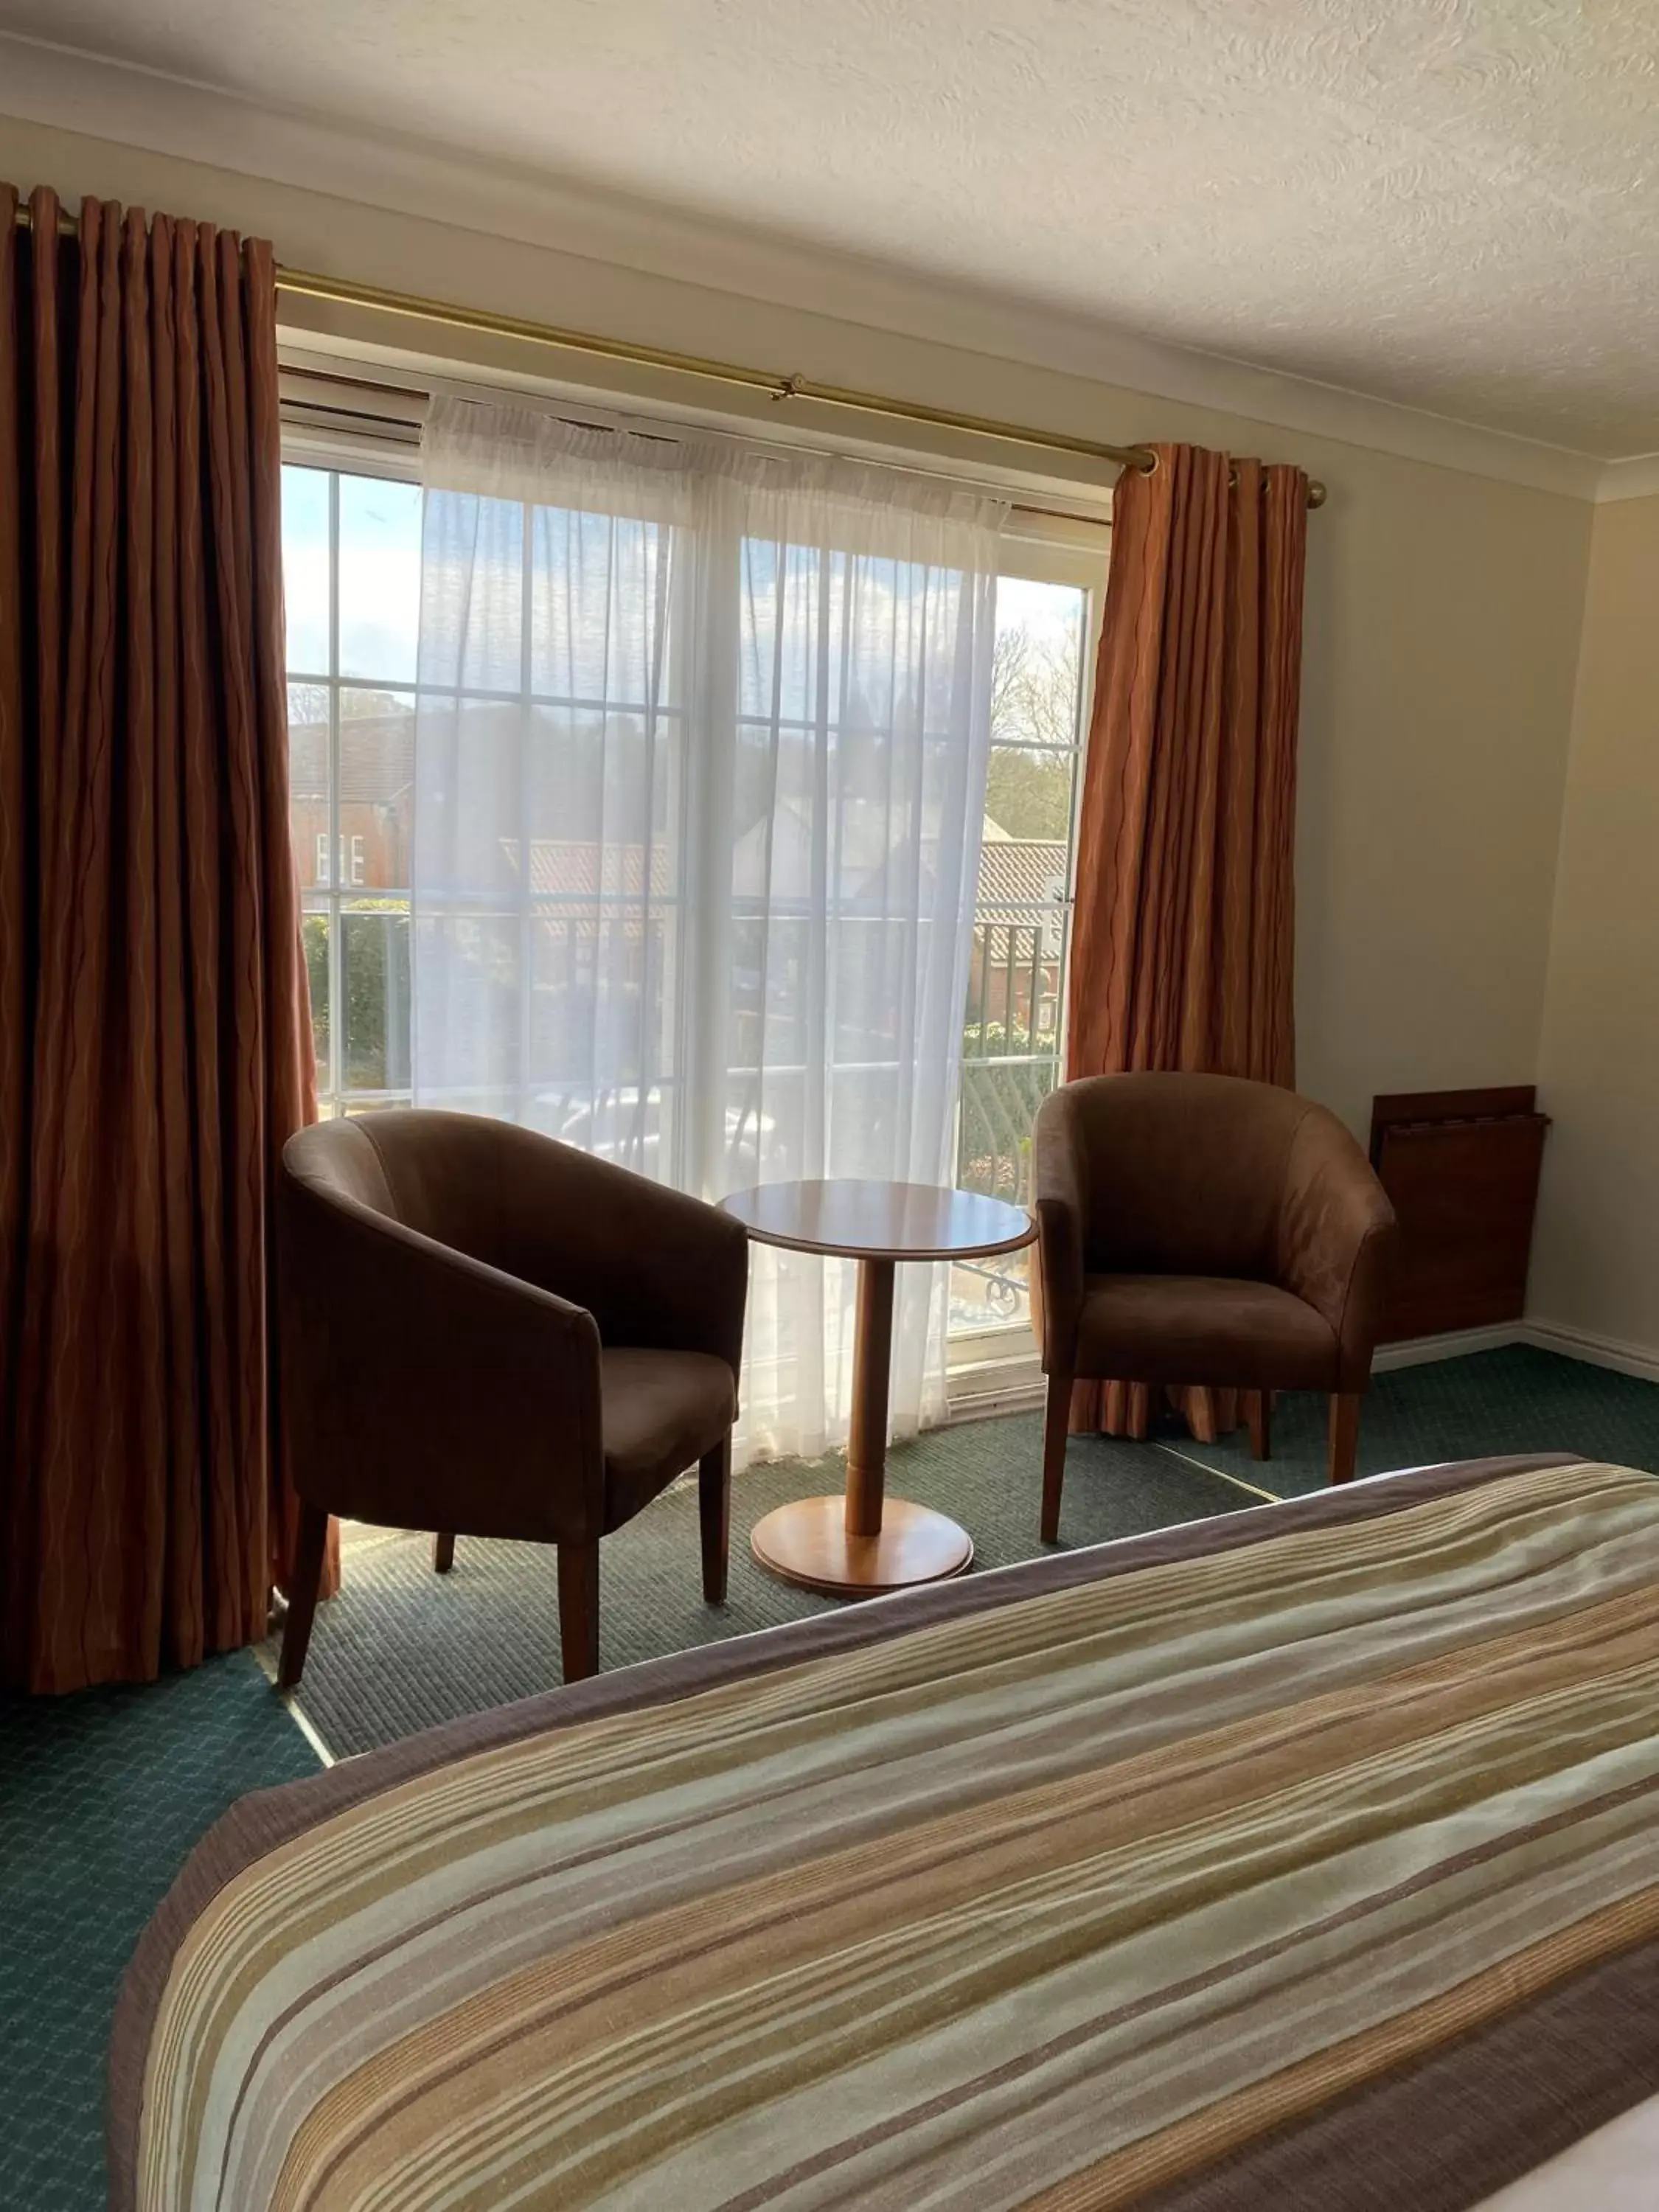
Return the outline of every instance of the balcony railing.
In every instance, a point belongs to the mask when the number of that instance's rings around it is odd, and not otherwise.
[[[1059,1079],[1064,908],[1045,905],[981,911],[975,922],[964,1030],[956,1176],[959,1187],[1025,1206],[1031,1199],[1031,1132],[1037,1108]],[[1014,1328],[1029,1322],[1029,1249],[951,1268],[949,1322],[953,1334]]]

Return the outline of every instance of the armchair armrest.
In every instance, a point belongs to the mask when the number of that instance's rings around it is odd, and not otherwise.
[[[1087,1217],[1087,1168],[1082,1133],[1072,1101],[1063,1089],[1052,1093],[1041,1106],[1034,1127],[1033,1152],[1035,1209],[1038,1227],[1042,1364],[1045,1372],[1071,1373],[1074,1366],[1085,1277],[1085,1225]]]
[[[331,1511],[386,1523],[580,1544],[596,1539],[604,1526],[604,1460],[600,1424],[599,1334],[592,1316],[576,1305],[412,1230],[338,1189],[284,1168],[278,1206],[278,1278],[283,1379],[295,1482],[301,1493]]]
[[[1399,1236],[1393,1209],[1369,1163],[1348,1130],[1324,1109],[1315,1107],[1304,1116],[1292,1139],[1278,1224],[1278,1262],[1280,1283],[1319,1311],[1337,1334],[1339,1370],[1334,1388],[1340,1391],[1363,1390],[1368,1380]]]

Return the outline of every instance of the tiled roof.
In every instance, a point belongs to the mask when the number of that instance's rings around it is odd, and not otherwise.
[[[591,841],[532,839],[530,848],[530,888],[532,895],[640,899],[645,881],[645,849],[638,843],[596,845]],[[665,841],[650,846],[650,884],[652,899],[660,901],[674,896],[673,854]],[[511,866],[517,868],[518,840],[505,838],[500,842]]]
[[[413,718],[402,714],[344,719],[340,723],[340,799],[343,806],[355,805],[391,805],[411,794],[414,774]],[[291,724],[289,729],[289,790],[295,800],[327,800],[328,729],[325,722]]]
[[[975,916],[981,921],[1017,921],[1030,918],[1031,909],[1060,904],[1067,870],[1067,848],[1064,841],[1015,839],[988,819],[979,859]],[[393,715],[343,719],[340,725],[341,805],[392,805],[411,798],[414,772],[412,716]],[[530,888],[535,896],[638,898],[644,881],[645,850],[639,843],[596,845],[586,840],[532,839]],[[295,799],[324,801],[327,797],[327,724],[310,721],[289,726],[289,780]],[[675,896],[674,854],[665,838],[650,846],[651,892],[659,901]],[[518,841],[503,838],[501,847],[516,868]],[[751,894],[765,896],[764,886],[757,882]]]
[[[1063,900],[1067,866],[1067,848],[1063,841],[1021,840],[1002,837],[981,844],[978,873],[976,920],[1015,921],[1035,919],[1030,909],[1039,907],[1058,908]]]

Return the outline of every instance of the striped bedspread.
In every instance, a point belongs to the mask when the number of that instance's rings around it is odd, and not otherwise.
[[[471,1752],[337,1769],[210,1840],[134,1969],[118,2027],[112,2170],[122,2212],[468,2212],[484,2206],[667,2212],[1236,2207],[1463,2204],[1650,2090],[1659,1867],[1659,1480],[1605,1465],[1531,1465],[1479,1477],[1440,1469],[973,1582],[829,1625],[742,1640],[689,1676],[556,1697]]]

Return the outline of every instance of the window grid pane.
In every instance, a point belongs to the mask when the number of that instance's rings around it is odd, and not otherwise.
[[[1005,578],[1000,580],[993,680],[992,738],[976,904],[964,1012],[957,1166],[958,1185],[1023,1205],[1031,1200],[1031,1129],[1037,1107],[1060,1079],[1065,979],[1071,932],[1074,820],[1080,753],[1080,706],[1088,593],[1079,586]],[[1029,1250],[951,1268],[951,1330],[957,1336],[1029,1325]]]
[[[304,951],[311,1000],[319,1111],[325,1116],[410,1102],[409,909],[413,796],[414,653],[418,626],[420,487],[301,465],[283,466],[284,591],[288,607],[289,766],[292,839],[302,895]]]
[[[301,888],[320,1110],[332,1115],[410,1102],[410,914],[421,498],[419,487],[289,464],[283,468],[283,556],[288,609],[291,823]],[[1060,1079],[1088,592],[1081,588],[1005,577],[999,589],[990,767],[963,1024],[957,1182],[1022,1203],[1030,1200],[1031,1122],[1038,1103]],[[630,907],[627,884],[568,890],[534,865],[551,817],[531,792],[516,848],[480,857],[489,878],[441,926],[533,931],[538,956],[521,961],[527,1038],[556,1012],[559,991],[599,950],[586,941],[608,909]],[[586,670],[548,650],[529,599],[534,563],[520,561],[520,607],[502,624],[501,652],[456,687],[428,687],[459,715],[532,713],[550,731],[630,729],[646,702],[592,692]],[[951,1332],[1006,1328],[1030,1316],[1024,1254],[951,1270]],[[609,1119],[647,1116],[647,1146],[659,1145],[676,1085],[666,1074],[651,1091],[596,1107],[595,1149],[623,1152],[630,1134]],[[684,707],[655,702],[652,725],[678,755]],[[652,904],[670,932],[678,929],[678,882],[661,885]],[[735,1014],[728,1057],[737,1071],[752,1056],[753,1040]],[[740,728],[797,727],[765,712],[739,716]],[[653,821],[636,833],[654,841],[668,826]]]

